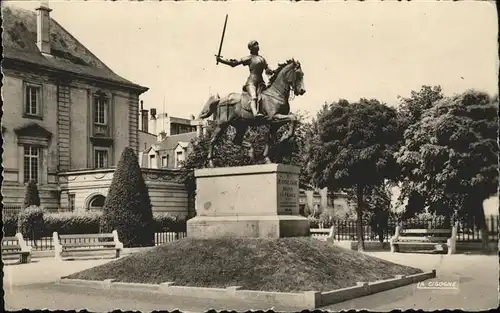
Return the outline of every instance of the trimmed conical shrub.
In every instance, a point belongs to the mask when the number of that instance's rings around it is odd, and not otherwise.
[[[36,182],[32,180],[30,180],[27,185],[24,202],[23,204],[23,208],[26,208],[34,205],[35,206],[40,206],[40,200],[39,193]]]
[[[115,170],[114,175],[103,209],[103,214],[100,221],[101,232],[110,232],[116,229],[121,242],[127,247],[133,247],[154,246],[154,227],[151,201],[150,200],[148,190],[142,175],[137,156],[131,148],[127,147],[122,153],[121,158]]]

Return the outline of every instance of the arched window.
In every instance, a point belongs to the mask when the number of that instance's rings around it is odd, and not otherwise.
[[[95,195],[89,202],[89,204],[88,209],[92,211],[93,210],[102,210],[103,206],[104,206],[105,198],[103,195]]]

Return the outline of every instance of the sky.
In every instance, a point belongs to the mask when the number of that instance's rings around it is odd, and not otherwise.
[[[229,15],[221,56],[232,58],[240,58],[248,54],[247,43],[253,39],[259,41],[262,54],[272,68],[289,58],[299,60],[302,65],[307,93],[291,101],[292,110],[308,111],[312,116],[325,103],[343,98],[354,102],[360,98],[376,98],[391,105],[398,105],[397,96],[409,96],[412,90],[419,90],[422,85],[441,85],[445,94],[450,95],[472,88],[496,95],[498,86],[497,21],[494,3],[473,1],[453,2],[434,1],[390,2],[323,1],[319,2],[254,2],[233,0],[228,2],[86,1],[47,1],[52,9],[51,16],[115,72],[131,81],[150,88],[141,98],[146,108],[155,108],[172,116],[187,117],[191,114],[198,115],[210,93],[222,95],[240,90],[248,75],[248,69],[244,67],[233,68],[214,62],[218,50],[225,14]],[[37,1],[7,1],[7,4],[33,10],[38,5]]]

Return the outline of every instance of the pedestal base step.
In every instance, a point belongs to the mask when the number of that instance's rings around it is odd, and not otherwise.
[[[289,216],[285,215],[275,215],[273,216],[218,216],[214,217],[210,216],[198,216],[192,219],[187,222],[187,236],[193,238],[217,238],[224,237],[271,238],[294,237],[304,237],[310,235],[310,227],[309,220],[305,217],[294,215]]]

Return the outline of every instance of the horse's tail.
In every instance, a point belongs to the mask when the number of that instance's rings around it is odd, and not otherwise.
[[[216,112],[217,107],[220,101],[220,99],[219,95],[214,95],[216,96],[210,96],[210,97],[204,106],[198,118],[201,119],[205,119],[209,117]]]

